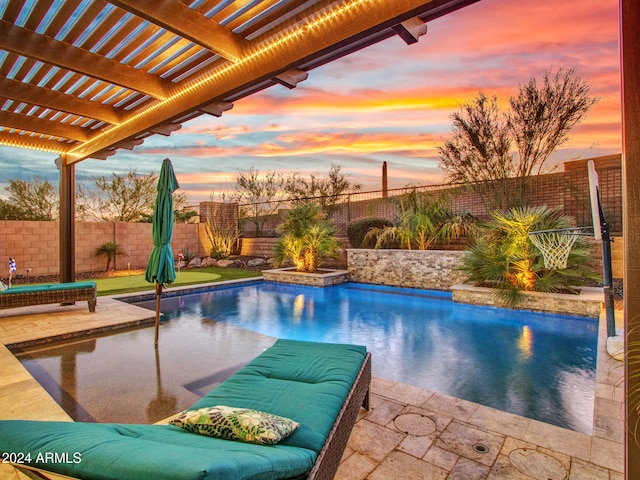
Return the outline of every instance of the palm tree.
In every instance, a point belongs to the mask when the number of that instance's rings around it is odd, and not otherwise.
[[[281,235],[275,248],[275,265],[279,266],[289,259],[295,266],[297,271],[314,273],[327,257],[338,257],[340,245],[335,236],[335,228],[316,204],[306,204],[291,210],[287,213],[285,223],[279,226],[278,230]]]
[[[587,266],[590,248],[582,238],[578,237],[569,254],[566,269],[550,269],[545,267],[543,255],[534,245],[529,238],[529,232],[534,231],[568,228],[572,226],[572,218],[560,214],[559,209],[550,209],[543,206],[514,208],[503,212],[497,211],[493,213],[491,219],[483,225],[475,243],[466,251],[461,269],[469,275],[469,280],[476,285],[494,287],[499,297],[509,306],[515,306],[521,300],[523,291],[539,291],[544,292],[573,291],[587,279],[597,279],[597,275]]]
[[[109,271],[111,264],[112,260],[118,255],[127,256],[126,252],[122,249],[120,245],[114,242],[108,242],[99,247],[96,251],[96,256],[100,256],[104,255],[107,257],[107,261],[105,270]]]

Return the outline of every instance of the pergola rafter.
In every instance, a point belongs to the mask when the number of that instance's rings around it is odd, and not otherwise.
[[[32,106],[45,108],[60,112],[65,112],[88,118],[92,118],[113,124],[117,124],[124,120],[125,114],[120,110],[113,107],[48,89],[5,78],[0,78],[0,92],[11,92],[11,99],[15,101],[23,102]]]
[[[88,76],[116,85],[141,92],[156,98],[167,98],[171,93],[171,84],[167,81],[130,66],[92,53],[85,50],[26,29],[14,26],[5,21],[0,21],[0,49],[53,66]]]
[[[0,111],[0,124],[10,128],[22,131],[28,131],[38,134],[75,140],[82,142],[88,141],[91,137],[90,131],[79,126],[54,121],[54,122],[42,118],[17,114],[12,112]]]
[[[241,59],[244,55],[244,51],[249,47],[249,43],[244,38],[218,23],[211,20],[200,13],[179,2],[165,0],[150,2],[146,0],[107,0],[108,2],[169,31],[185,38],[229,60],[234,61]],[[184,28],[186,23],[189,28]]]

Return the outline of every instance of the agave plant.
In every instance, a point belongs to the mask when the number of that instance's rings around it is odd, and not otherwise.
[[[279,226],[278,231],[281,235],[275,247],[275,265],[279,266],[289,259],[299,271],[312,273],[316,272],[318,268],[327,257],[338,257],[340,245],[335,236],[335,229],[324,213],[314,204],[306,204],[291,210],[287,213],[285,223]]]
[[[482,225],[475,243],[469,247],[464,256],[462,270],[469,275],[468,279],[476,285],[495,287],[498,295],[508,306],[515,306],[522,299],[524,291],[558,292],[563,291],[574,291],[588,279],[599,278],[587,265],[590,249],[584,240],[579,236],[570,252],[566,269],[550,269],[545,267],[543,255],[533,244],[529,238],[529,231],[550,230],[572,227],[572,218],[559,213],[559,209],[552,209],[542,207],[522,207],[494,213],[489,221]]]

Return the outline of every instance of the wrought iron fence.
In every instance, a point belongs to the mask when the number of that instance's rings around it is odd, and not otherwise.
[[[340,195],[292,200],[282,200],[260,203],[246,203],[237,205],[237,217],[240,223],[240,230],[243,237],[275,237],[277,226],[283,222],[283,214],[301,202],[314,201],[325,210],[334,223],[338,236],[345,236],[349,222],[365,217],[377,217],[395,221],[399,216],[399,198],[409,193],[424,193],[438,196],[446,194],[451,211],[468,213],[480,219],[486,219],[489,213],[487,202],[479,188],[474,190],[462,185],[441,184],[435,185],[352,193]],[[563,213],[574,218],[578,226],[591,226],[591,212],[589,200],[586,161],[571,162],[571,166],[562,172],[530,177],[526,184],[527,203],[532,206],[559,207]],[[600,183],[602,204],[613,233],[618,235],[622,233],[622,187],[620,155],[595,159]],[[509,192],[515,179],[483,185],[486,192],[501,188]],[[210,201],[200,205],[201,212],[205,210]]]

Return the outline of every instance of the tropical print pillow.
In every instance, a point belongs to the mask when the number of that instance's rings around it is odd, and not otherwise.
[[[176,418],[170,421],[170,423],[193,433],[226,439],[266,445],[272,445],[289,436],[299,427],[299,423],[287,418],[255,410],[243,408],[237,408],[219,405],[219,406],[202,408],[197,410],[185,410]]]

